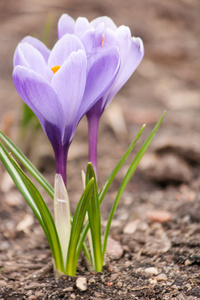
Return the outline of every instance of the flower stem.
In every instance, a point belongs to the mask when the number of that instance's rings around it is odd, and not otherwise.
[[[64,146],[60,147],[58,148],[60,149],[54,149],[56,161],[56,173],[61,175],[64,183],[66,186],[67,170],[67,163],[68,147]]]
[[[92,164],[96,175],[97,177],[97,149],[98,131],[100,117],[99,115],[89,111],[87,114],[88,124],[88,131],[89,149],[89,160]]]

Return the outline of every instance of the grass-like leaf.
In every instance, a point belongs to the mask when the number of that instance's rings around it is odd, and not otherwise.
[[[141,128],[137,135],[129,147],[126,151],[122,158],[118,163],[116,167],[115,167],[110,175],[106,181],[104,185],[99,193],[99,199],[100,203],[102,202],[111,184],[119,171],[128,157],[129,155],[132,151],[134,147],[141,135],[146,126],[145,123]]]
[[[102,250],[101,239],[101,221],[100,204],[98,194],[98,190],[96,178],[95,173],[93,167],[91,163],[88,163],[86,175],[86,185],[87,185],[90,179],[94,177],[94,187],[93,192],[91,196],[91,200],[90,204],[88,208],[88,215],[90,227],[92,242],[92,254],[94,266],[93,266],[96,272],[102,272],[103,264]]]
[[[151,142],[154,136],[161,124],[165,114],[165,111],[162,116],[147,139],[137,154],[135,158],[129,168],[123,180],[117,195],[111,211],[109,216],[107,224],[104,235],[103,248],[103,255],[104,255],[106,251],[107,241],[109,233],[112,220],[118,204],[122,194],[127,184],[131,178],[137,167],[141,159],[145,153]]]
[[[52,187],[35,167],[28,159],[19,149],[19,148],[15,146],[9,138],[0,131],[0,139],[9,150],[19,161],[32,175],[41,185],[48,193],[53,199],[54,196],[54,191]]]
[[[130,154],[134,147],[141,135],[146,125],[143,125],[135,138],[129,147],[126,151],[122,158],[118,163],[111,173],[106,182],[99,193],[99,200],[100,204],[101,204],[111,184],[119,171]],[[89,227],[89,221],[87,221],[81,234],[81,235],[78,246],[79,251],[80,253],[81,249],[82,241],[84,241],[88,231]]]
[[[73,219],[69,244],[68,250],[67,261],[66,270],[65,274],[69,275],[70,276],[75,276],[76,272],[76,268],[80,252],[77,252],[77,246],[79,241],[82,228],[88,206],[90,203],[91,199],[91,195],[93,191],[94,182],[94,178],[91,178],[86,187],[77,206]],[[81,248],[82,248],[84,240],[82,240],[82,243]]]
[[[53,200],[54,196],[54,191],[52,187],[42,175],[35,167],[25,155],[20,151],[18,147],[14,145],[12,141],[4,134],[0,131],[0,139],[9,150],[19,161],[30,173],[39,183],[47,192],[51,197]],[[88,258],[89,260],[89,252],[85,243],[82,243],[85,254]],[[72,224],[73,219],[72,215],[70,218]],[[15,183],[17,186],[17,181]]]
[[[8,153],[4,146],[0,142],[0,158],[5,167],[19,190],[33,211],[35,215],[40,223],[44,231],[48,241],[56,266],[57,270],[64,271],[63,266],[63,261],[62,257],[60,244],[59,240],[53,219],[42,197],[37,189],[27,176],[12,157]]]

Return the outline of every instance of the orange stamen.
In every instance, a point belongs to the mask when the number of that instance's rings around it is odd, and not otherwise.
[[[58,65],[51,68],[51,70],[52,70],[54,74],[59,70],[60,66]]]
[[[103,47],[105,40],[104,34],[102,37],[102,47]]]

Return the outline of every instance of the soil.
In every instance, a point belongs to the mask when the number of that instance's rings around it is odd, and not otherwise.
[[[53,185],[54,171],[54,162],[51,148],[42,132],[38,130],[33,139],[33,133],[29,127],[24,139],[20,139],[19,130],[22,104],[13,86],[12,79],[12,57],[17,44],[25,35],[32,35],[44,40],[51,47],[56,39],[56,23],[61,13],[69,13],[72,17],[85,16],[90,20],[101,15],[109,15],[118,26],[124,24],[130,27],[132,34],[143,38],[145,49],[145,57],[135,73],[118,94],[103,116],[100,125],[98,151],[98,175],[100,188],[142,125],[146,123],[147,127],[130,159],[129,163],[145,139],[164,110],[168,110],[163,123],[122,197],[113,222],[110,235],[116,248],[113,253],[109,247],[102,274],[89,271],[83,257],[79,261],[77,276],[72,278],[67,276],[55,277],[50,251],[41,228],[25,201],[13,185],[6,173],[2,164],[0,164],[0,269],[0,299],[180,299],[200,299],[200,108],[200,61],[199,56],[200,38],[199,0],[171,0],[167,1],[151,0],[101,1],[93,0],[61,0],[56,2],[52,0],[0,0],[0,116],[1,128],[14,142],[18,144],[49,180]],[[87,129],[85,119],[82,119],[71,148],[68,166],[68,188],[73,212],[82,191],[80,170],[85,168],[87,161]],[[102,224],[105,224],[115,196],[128,166],[127,162],[114,182],[102,206]],[[80,288],[77,282],[82,277],[86,283],[85,288]],[[52,202],[41,190],[51,210]]]

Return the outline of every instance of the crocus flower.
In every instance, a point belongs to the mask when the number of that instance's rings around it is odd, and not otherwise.
[[[28,105],[38,118],[45,133],[49,139],[53,147],[56,160],[56,172],[63,177],[64,182],[66,182],[66,168],[67,154],[77,126],[81,118],[106,91],[110,87],[117,75],[119,68],[119,53],[117,47],[112,47],[111,51],[105,52],[97,56],[95,60],[88,64],[85,49],[79,38],[74,35],[66,34],[57,42],[51,51],[40,41],[31,37],[27,37],[17,46],[14,57],[14,63],[13,80],[18,93],[24,102]]]
[[[112,46],[116,46],[119,47],[120,61],[120,69],[115,80],[108,90],[98,99],[87,113],[87,116],[89,128],[89,159],[92,163],[96,171],[97,155],[97,137],[99,121],[104,110],[112,100],[116,94],[130,77],[137,67],[143,58],[144,52],[143,41],[139,38],[131,37],[131,33],[129,28],[125,26],[117,27],[111,19],[107,17],[99,17],[90,22],[85,18],[79,17],[76,21],[68,15],[64,13],[61,17],[58,23],[58,35],[60,39],[65,33],[72,33],[79,37],[83,44],[89,61],[95,59],[97,53],[105,51]]]

